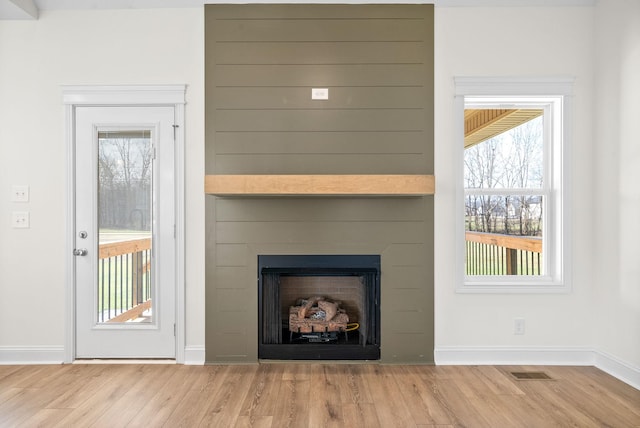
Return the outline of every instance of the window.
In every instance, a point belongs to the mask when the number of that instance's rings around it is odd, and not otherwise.
[[[459,110],[460,137],[457,141],[460,156],[458,205],[459,223],[457,265],[460,274],[459,291],[472,292],[569,291],[568,253],[568,213],[566,177],[567,173],[568,121],[568,108],[571,80],[508,80],[456,78],[456,105]]]

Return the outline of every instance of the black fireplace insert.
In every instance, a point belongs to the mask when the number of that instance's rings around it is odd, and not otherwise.
[[[258,358],[263,359],[302,360],[378,360],[380,356],[380,255],[259,255],[258,260],[258,339]]]

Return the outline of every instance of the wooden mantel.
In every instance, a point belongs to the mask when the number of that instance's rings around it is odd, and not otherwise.
[[[399,197],[433,195],[435,190],[435,180],[433,175],[205,175],[205,193],[218,196],[395,196]]]

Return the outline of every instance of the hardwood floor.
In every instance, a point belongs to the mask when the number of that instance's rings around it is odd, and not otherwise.
[[[128,427],[140,426],[192,427],[201,426],[224,427],[423,427],[436,426],[481,427],[640,427],[640,392],[593,367],[418,366],[402,365],[307,363],[275,363],[271,364],[194,366],[155,364],[81,364],[50,366],[0,366],[0,427],[44,427]],[[515,380],[511,371],[544,371],[553,380]]]

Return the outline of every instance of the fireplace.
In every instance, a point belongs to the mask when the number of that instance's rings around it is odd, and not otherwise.
[[[380,356],[380,255],[259,255],[258,260],[258,358],[265,359],[306,360],[378,360]]]

